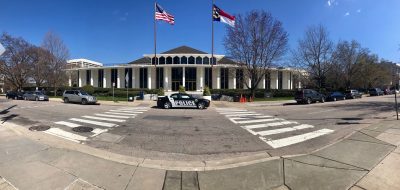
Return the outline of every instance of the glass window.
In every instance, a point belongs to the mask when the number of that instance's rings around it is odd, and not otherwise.
[[[111,86],[114,85],[114,87],[117,87],[117,82],[118,74],[118,70],[116,69],[111,69]]]
[[[237,69],[236,72],[236,89],[243,89],[244,85],[244,80],[243,69]]]
[[[266,90],[270,90],[271,88],[271,76],[270,72],[267,72],[265,76],[265,88]]]
[[[183,99],[190,99],[190,96],[185,94],[182,94],[181,97]]]
[[[195,91],[197,87],[196,86],[197,69],[193,67],[188,67],[186,68],[185,69],[185,90],[190,91]]]
[[[91,70],[86,70],[86,85],[91,85]]]
[[[210,58],[208,57],[204,57],[203,60],[203,64],[210,64]]]
[[[282,89],[283,83],[283,72],[282,71],[278,71],[278,89]]]
[[[202,64],[202,60],[203,60],[199,55],[196,59],[196,64]]]
[[[175,56],[173,60],[173,64],[180,64],[180,58],[177,56]]]
[[[186,56],[182,56],[184,57],[181,57],[181,64],[187,64],[187,60],[188,61]]]
[[[147,68],[140,68],[139,73],[140,71],[140,83],[139,87],[142,88],[148,88],[148,73]]]
[[[124,78],[125,82],[125,88],[132,88],[132,68],[125,68],[125,74]],[[126,82],[126,76],[128,76],[128,82]]]
[[[160,56],[159,61],[160,66],[161,64],[165,64],[165,57],[161,57]]]
[[[205,68],[205,77],[204,75],[205,81],[205,86],[209,87],[210,89],[213,88],[212,83],[212,68]]]
[[[192,56],[190,56],[188,62],[188,64],[195,64],[195,58]]]
[[[163,85],[164,72],[164,68],[161,68],[157,67],[156,70],[156,87],[157,89],[165,87]]]
[[[173,94],[172,96],[171,94],[171,98],[176,99],[178,98],[178,95],[177,94]]]
[[[172,64],[172,57],[167,57],[166,60],[166,64]],[[174,59],[174,61],[175,61],[175,60]]]
[[[103,69],[99,69],[98,72],[98,87],[103,87],[104,74],[104,70]]]
[[[220,71],[220,88],[223,89],[229,89],[229,69],[227,68],[221,68]]]
[[[179,86],[183,84],[183,80],[182,79],[183,75],[183,71],[182,67],[173,67],[171,70],[171,87],[172,91],[177,91],[179,90]]]
[[[155,63],[154,59],[155,60],[154,56],[152,59],[152,65],[156,64]],[[156,60],[156,63],[158,63],[158,57]]]

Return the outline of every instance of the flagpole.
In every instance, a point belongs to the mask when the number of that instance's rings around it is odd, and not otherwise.
[[[212,53],[211,58],[211,65],[213,68],[214,62],[214,8],[215,0],[212,0],[212,20],[211,18],[212,24],[212,48],[211,55]]]

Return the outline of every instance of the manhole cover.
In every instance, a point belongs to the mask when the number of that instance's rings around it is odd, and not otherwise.
[[[387,117],[372,117],[375,119],[387,119]]]
[[[76,132],[84,133],[93,131],[93,128],[89,127],[74,127],[72,130]]]
[[[28,129],[31,131],[45,131],[51,128],[48,126],[43,125],[39,125],[37,126],[33,126]]]
[[[363,120],[363,118],[342,118],[342,120]]]

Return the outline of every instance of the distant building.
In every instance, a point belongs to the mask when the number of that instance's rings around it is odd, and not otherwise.
[[[157,63],[154,58],[154,54],[146,54],[141,58],[125,64],[110,66],[103,66],[99,63],[95,64],[91,61],[83,59],[75,60],[70,60],[69,63],[73,63],[77,65],[81,64],[80,67],[74,67],[69,71],[78,71],[78,86],[81,87],[87,85],[91,85],[95,87],[110,88],[114,86],[116,88],[140,88],[157,89],[162,88],[168,92],[178,91],[179,86],[184,86],[186,91],[197,92],[202,92],[205,86],[215,89],[242,89],[246,88],[243,79],[243,69],[233,60],[223,55],[218,55],[214,54],[215,65],[211,66],[211,54],[186,46],[182,46],[156,55]],[[263,89],[291,89],[300,88],[299,72],[295,69],[289,68],[271,68],[269,74],[263,77],[263,80],[259,83],[258,88]]]
[[[101,67],[104,65],[101,63],[86,59],[72,59],[67,61],[67,67],[68,69],[79,68],[86,68],[97,67]]]

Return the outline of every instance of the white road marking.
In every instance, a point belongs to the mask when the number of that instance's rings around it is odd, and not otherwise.
[[[95,115],[105,117],[118,118],[127,119],[131,117],[128,116],[122,116],[114,115],[100,114],[93,114]]]
[[[85,123],[96,125],[107,127],[113,127],[117,126],[116,124],[103,122],[96,121],[83,119],[75,118],[70,118],[70,120],[76,121],[80,122]]]
[[[147,111],[149,110],[146,109],[117,109],[120,111],[144,111],[142,112]]]
[[[227,117],[239,117],[254,116],[259,116],[263,114],[234,114],[232,115],[224,115]]]
[[[293,127],[283,128],[272,130],[263,131],[255,132],[257,135],[264,136],[278,134],[288,132],[299,130],[310,128],[313,128],[314,126],[307,124],[304,124],[296,126]]]
[[[104,129],[94,128],[96,129],[92,130],[93,131],[91,132],[95,134],[90,137],[96,137],[94,136],[100,135],[100,134],[108,131],[108,129]]]
[[[250,129],[262,128],[267,127],[279,126],[286,125],[294,124],[298,124],[298,122],[290,121],[281,121],[283,122],[278,122],[270,123],[260,124],[252,125],[242,126],[243,128]]]
[[[277,121],[284,120],[280,118],[273,118],[271,119],[260,119],[254,120],[238,121],[234,121],[239,124],[255,123],[264,122]]]
[[[64,125],[72,128],[77,127],[83,126],[81,125],[69,122],[63,121],[58,121],[60,122],[55,122],[55,124]]]
[[[144,112],[134,111],[128,111],[114,110],[109,110],[109,112],[116,112],[129,113],[142,113]]]
[[[245,109],[235,108],[216,108],[217,111],[232,111],[230,110],[239,111],[247,111]]]
[[[102,117],[88,116],[81,116],[84,118],[99,120],[109,121],[116,122],[125,122],[126,120],[117,119],[107,118]]]
[[[268,140],[264,137],[258,137],[262,140],[274,148],[278,148],[287,146],[305,141],[324,135],[334,132],[333,130],[327,129],[323,129],[315,131],[309,133],[301,134],[303,135],[298,135],[280,139],[274,140]]]
[[[242,112],[220,112],[220,114],[225,115],[241,114],[256,114],[256,112],[244,111]]]
[[[260,116],[246,117],[230,117],[230,119],[237,120],[252,119],[268,118],[272,118],[272,116],[264,115],[266,116]]]
[[[43,132],[49,134],[50,134],[55,136],[69,140],[75,142],[79,143],[81,141],[86,141],[87,139],[87,137],[86,137],[69,132],[63,130],[58,128],[51,128],[46,131]]]
[[[137,114],[124,113],[112,112],[104,112],[107,114],[119,115],[128,116],[136,116]]]

